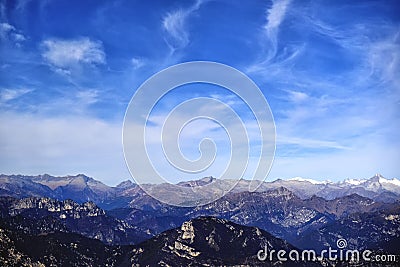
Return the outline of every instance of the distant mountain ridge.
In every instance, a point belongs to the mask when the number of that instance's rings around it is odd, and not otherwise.
[[[81,174],[73,176],[56,177],[45,174],[36,176],[12,175],[0,175],[0,196],[10,196],[18,198],[31,196],[56,198],[60,200],[71,199],[79,203],[88,201],[92,201],[104,209],[111,209],[127,207],[134,200],[147,194],[139,186],[129,180],[125,181],[114,187],[108,186],[101,182]],[[297,177],[286,180],[279,179],[271,182],[267,181],[260,184],[256,192],[264,192],[273,189],[284,187],[288,189],[303,199],[309,198],[315,195],[328,200],[350,195],[355,193],[361,196],[367,197],[376,201],[392,203],[400,199],[400,182],[397,178],[387,179],[378,174],[368,179],[349,179],[339,182],[319,181]],[[210,190],[215,192],[219,192],[236,184],[231,193],[244,192],[249,191],[250,180],[222,180],[211,177],[206,177],[199,180],[181,182],[177,184],[183,187],[194,187],[206,185],[211,185]],[[174,198],[179,198],[179,191],[171,191],[169,184],[147,184],[142,186],[148,191],[164,192]]]

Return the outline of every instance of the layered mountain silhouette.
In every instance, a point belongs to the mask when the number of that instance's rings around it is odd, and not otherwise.
[[[11,266],[53,265],[62,266],[88,265],[129,266],[135,264],[139,266],[201,266],[232,266],[236,265],[253,266],[280,266],[282,262],[260,262],[255,255],[265,245],[287,249],[295,248],[299,250],[312,249],[318,251],[335,246],[338,239],[343,238],[347,240],[349,249],[369,249],[375,252],[400,254],[400,182],[396,179],[387,179],[378,174],[370,179],[350,180],[334,183],[298,178],[265,182],[254,192],[248,192],[249,181],[240,180],[232,191],[220,199],[206,205],[191,208],[171,206],[160,202],[147,195],[139,186],[130,181],[126,181],[112,188],[92,178],[80,174],[75,176],[55,177],[48,175],[31,176],[15,175],[0,175],[0,243],[1,249],[0,264]],[[227,187],[221,183],[233,183],[238,181],[216,179],[211,176],[199,180],[179,183],[183,188],[210,185],[215,192]],[[318,261],[311,264],[330,266],[346,266],[346,262]],[[168,194],[168,185],[147,185],[146,190],[159,190]],[[311,262],[287,262],[287,266],[309,266]],[[34,249],[28,246],[32,243],[38,244]],[[180,194],[176,191],[173,196]]]

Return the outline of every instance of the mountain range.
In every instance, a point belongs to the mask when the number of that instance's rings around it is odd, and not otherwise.
[[[83,266],[105,265],[112,266],[211,266],[219,265],[232,266],[282,265],[279,261],[261,263],[256,257],[256,252],[266,244],[284,249],[313,250],[320,251],[330,246],[335,248],[337,239],[346,239],[349,249],[370,249],[375,252],[399,254],[400,240],[400,182],[396,179],[387,179],[378,174],[369,179],[349,180],[334,183],[327,181],[322,182],[301,178],[263,182],[255,192],[249,192],[249,180],[239,180],[235,188],[223,197],[209,204],[193,207],[178,207],[159,202],[145,193],[141,187],[130,181],[125,181],[114,187],[108,186],[92,178],[80,174],[75,176],[55,177],[48,175],[31,176],[15,175],[0,175],[0,263],[8,262],[10,266],[32,265]],[[211,184],[211,189],[217,191],[231,185],[236,180],[220,180],[210,176],[199,180],[178,183],[184,187],[194,187]],[[345,262],[320,261],[311,263],[317,266],[346,266]],[[169,185],[149,185],[145,189],[168,193]],[[39,243],[43,250],[29,249],[29,242]],[[310,262],[291,262],[284,265],[309,266]],[[176,197],[180,192],[175,192],[171,197]]]
[[[107,210],[117,208],[123,208],[128,206],[139,198],[148,196],[141,187],[145,188],[147,192],[157,191],[158,192],[164,192],[174,198],[180,198],[179,193],[174,190],[171,192],[169,184],[147,184],[139,186],[129,180],[125,181],[114,187],[108,186],[101,182],[81,174],[70,176],[56,177],[46,174],[36,176],[14,175],[0,175],[0,196],[9,196],[19,198],[33,196],[54,198],[60,200],[71,199],[79,203],[89,201],[93,201],[99,206]],[[348,179],[340,182],[320,181],[298,177],[286,180],[279,179],[269,182],[268,181],[262,182],[256,191],[262,192],[277,188],[284,187],[288,189],[302,199],[306,199],[314,196],[318,196],[328,200],[350,195],[355,193],[361,196],[369,198],[376,201],[390,203],[397,201],[400,197],[400,180],[395,178],[387,179],[377,173],[376,175],[368,179]],[[207,185],[211,185],[208,190],[212,193],[221,191],[233,187],[232,193],[246,192],[249,191],[251,181],[243,179],[239,180],[222,180],[211,177],[206,177],[200,180],[183,182],[177,184],[183,187],[193,187]]]

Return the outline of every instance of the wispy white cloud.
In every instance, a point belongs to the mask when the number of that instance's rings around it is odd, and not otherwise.
[[[2,37],[5,38],[5,37],[9,32],[14,31],[15,31],[15,27],[7,23],[0,23],[0,32]]]
[[[30,107],[31,112],[42,116],[46,116],[46,114],[51,114],[55,116],[65,116],[69,115],[78,116],[85,116],[89,114],[93,114],[91,106],[101,101],[108,96],[104,93],[102,94],[99,89],[87,88],[66,88],[61,96],[55,97],[49,101],[42,102]]]
[[[211,98],[220,100],[221,101],[231,107],[233,107],[244,104],[243,101],[239,100],[241,99],[235,95],[231,94],[223,94],[213,93],[209,95]]]
[[[93,40],[86,37],[82,38],[69,40],[55,39],[47,39],[42,42],[42,55],[45,60],[52,65],[59,68],[66,69],[73,67],[79,64],[90,64],[88,65],[105,64],[106,62],[106,55],[101,41]]]
[[[247,72],[251,72],[250,73],[263,71],[271,64],[277,53],[279,29],[287,14],[291,1],[292,0],[273,0],[272,4],[273,5],[266,10],[266,23],[263,25],[261,35],[260,37],[262,50],[258,57],[257,62],[254,63],[247,67]],[[290,53],[283,58],[280,59],[281,62],[291,58],[295,57],[299,50],[297,50]]]
[[[287,10],[291,1],[292,0],[274,0],[271,8],[267,9],[266,14],[267,23],[264,25],[265,33],[268,43],[269,47],[267,49],[268,52],[267,57],[265,60],[266,61],[272,58],[276,55],[279,29],[279,27],[285,18]]]
[[[0,40],[5,41],[9,41],[13,42],[17,45],[20,45],[20,43],[26,40],[26,37],[18,30],[12,25],[8,23],[4,22],[2,23],[0,23]]]
[[[16,99],[24,95],[33,91],[32,89],[1,89],[0,92],[0,104],[3,103]]]
[[[271,38],[275,36],[276,36],[276,30],[277,30],[284,19],[286,14],[287,9],[291,1],[292,0],[274,0],[271,8],[268,9],[266,13],[267,13],[267,22],[264,27],[267,32],[267,33]]]
[[[393,35],[389,36],[385,39],[373,42],[368,46],[366,53],[367,55],[366,60],[368,64],[370,71],[371,76],[377,77],[379,82],[388,83],[400,94],[400,78],[398,74],[400,73],[400,29],[396,30],[398,31],[393,32]]]
[[[349,147],[342,145],[339,143],[335,141],[319,140],[315,139],[303,138],[295,137],[291,137],[283,135],[278,135],[277,140],[278,145],[296,145],[303,148],[311,148],[322,149],[326,148],[341,149],[349,149]]]
[[[145,64],[145,63],[144,59],[135,57],[131,59],[131,63],[134,69],[138,69],[144,66]]]
[[[188,27],[187,22],[188,17],[194,12],[199,9],[204,1],[198,0],[195,3],[187,8],[181,8],[177,10],[170,12],[166,14],[162,21],[162,28],[166,31],[168,35],[165,40],[170,47],[173,53],[176,49],[181,49],[188,45],[190,40],[189,38],[189,34],[187,30]]]
[[[98,102],[99,93],[98,90],[94,90],[88,89],[90,90],[81,90],[77,92],[76,97],[78,102],[83,105],[86,106],[93,104],[97,102]]]
[[[399,41],[400,35],[400,28],[384,21],[380,20],[367,23],[359,23],[345,27],[339,27],[323,21],[313,16],[303,15],[304,23],[310,32],[315,32],[344,49],[348,53],[347,58],[356,58],[358,65],[347,73],[346,80],[353,83],[353,87],[361,86],[362,87],[371,86],[371,84],[388,83],[398,88],[400,80],[397,74],[399,71],[400,45]]]
[[[291,102],[295,103],[299,103],[304,101],[308,99],[309,97],[309,95],[307,93],[293,90],[284,90],[289,94],[288,98]]]
[[[175,48],[180,48],[186,46],[189,42],[189,38],[188,34],[185,30],[185,20],[189,13],[182,10],[179,10],[172,13],[168,13],[166,17],[164,18],[163,23],[163,27],[168,33],[170,35],[174,42],[173,44],[170,44],[170,41],[168,41],[169,44]]]

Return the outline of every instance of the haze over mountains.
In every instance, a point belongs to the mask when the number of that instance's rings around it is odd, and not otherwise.
[[[81,174],[73,176],[56,177],[45,174],[36,176],[12,175],[0,175],[0,195],[16,197],[42,196],[59,199],[60,200],[71,199],[80,203],[87,201],[92,201],[104,209],[119,208],[127,206],[134,200],[141,196],[146,196],[143,190],[137,185],[129,180],[125,181],[114,187],[108,186],[99,181]],[[396,201],[400,193],[400,180],[395,178],[387,179],[377,173],[376,175],[368,179],[350,179],[339,182],[319,181],[297,177],[287,180],[280,179],[270,182],[263,182],[256,191],[261,192],[281,187],[285,187],[302,199],[309,198],[315,195],[330,200],[339,197],[350,195],[355,193],[361,196],[367,197],[377,201],[390,203]],[[232,191],[232,193],[249,191],[250,180],[222,180],[211,177],[206,177],[200,180],[177,183],[184,187],[190,187],[201,186],[207,184],[212,184],[211,191],[220,191],[231,187],[236,184]],[[146,184],[141,186],[150,191],[154,190],[160,192],[164,191],[173,197],[179,198],[179,192],[171,192],[169,189],[169,184]]]
[[[313,249],[319,251],[330,246],[335,248],[337,239],[347,239],[348,249],[365,249],[398,255],[400,244],[400,182],[396,179],[387,179],[380,175],[360,180],[347,180],[335,183],[326,181],[322,182],[300,178],[265,182],[254,192],[248,192],[249,180],[240,180],[234,190],[220,199],[206,205],[193,207],[177,207],[162,203],[149,196],[137,185],[130,181],[126,181],[113,188],[93,179],[81,174],[76,176],[56,177],[48,175],[31,176],[15,175],[0,175],[0,234],[2,238],[0,262],[14,262],[16,266],[35,263],[54,264],[61,266],[75,265],[80,261],[88,265],[128,266],[135,263],[139,266],[154,265],[176,266],[193,265],[238,265],[253,266],[260,263],[255,256],[258,250],[266,243],[275,248]],[[222,180],[206,177],[197,181],[181,182],[181,186],[190,187],[212,185],[212,191],[227,187],[221,183],[234,183],[234,180]],[[167,184],[156,185],[148,184],[146,189],[169,193]],[[42,251],[31,250],[28,245],[29,240],[43,247]],[[317,266],[324,264],[332,267],[336,261],[312,262]],[[278,261],[262,263],[266,265],[283,264]],[[301,261],[287,266],[302,266]],[[171,196],[179,197],[178,191]],[[310,266],[308,261],[304,266]]]

